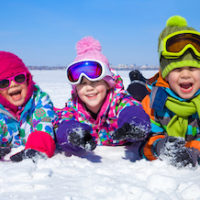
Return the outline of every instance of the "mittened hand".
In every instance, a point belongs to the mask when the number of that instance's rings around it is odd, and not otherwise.
[[[185,140],[183,138],[177,137],[168,136],[164,138],[159,140],[156,145],[155,150],[157,155],[159,156],[161,153],[161,152],[165,154],[165,155],[172,154],[170,153],[178,150],[176,149],[183,148],[185,145]]]
[[[167,138],[162,139],[158,142],[156,146],[157,154],[158,154],[160,159],[165,160],[170,164],[174,166],[179,168],[187,166],[190,166],[195,167],[197,163],[198,158],[200,153],[197,149],[189,148],[185,147],[185,142],[183,138],[169,137],[165,137]]]
[[[113,140],[127,140],[131,142],[144,140],[144,138],[146,138],[151,129],[149,116],[148,116],[142,108],[143,107],[139,106],[133,105],[134,106],[129,106],[124,108],[120,113],[117,121],[118,127],[118,128],[112,136]]]
[[[56,135],[57,140],[57,144],[61,147],[62,150],[66,152],[70,152],[74,153],[74,152],[78,153],[78,152],[83,150],[90,151],[94,150],[96,148],[96,144],[90,133],[92,132],[92,128],[90,125],[73,120],[69,120],[67,121],[63,121],[59,126]]]
[[[40,152],[33,149],[25,149],[27,150],[23,150],[17,153],[10,157],[10,160],[14,162],[19,162],[25,159],[32,159],[34,163],[35,162],[40,158],[43,158],[44,159],[48,157],[44,154]]]
[[[4,157],[6,154],[10,153],[11,149],[10,147],[0,147],[0,159]]]
[[[96,144],[92,137],[90,133],[90,131],[84,130],[80,131],[74,132],[76,131],[74,131],[69,134],[68,139],[68,140],[72,145],[77,146],[88,151],[91,151],[95,149],[96,148]]]
[[[190,166],[194,167],[196,166],[199,155],[199,152],[197,152],[198,150],[188,148],[184,147],[186,148],[182,148],[177,151],[177,153],[175,153],[174,158],[171,159],[171,164],[177,167],[181,167]]]
[[[112,139],[115,140],[128,140],[133,141],[131,140],[138,141],[143,140],[146,136],[146,131],[138,126],[132,125],[134,124],[124,123],[124,125],[120,128],[117,129],[112,136]]]

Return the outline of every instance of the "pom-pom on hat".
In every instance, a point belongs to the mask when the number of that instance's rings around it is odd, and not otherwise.
[[[194,28],[190,27],[188,27],[186,19],[181,16],[173,16],[169,18],[166,23],[166,27],[164,29],[161,33],[159,37],[159,46],[161,41],[163,39],[170,34],[178,31],[185,30],[195,30]]]
[[[103,55],[101,51],[102,51],[101,45],[99,41],[90,36],[87,36],[78,41],[76,45],[77,55],[75,59],[75,61],[79,61],[87,59],[92,59],[100,61],[107,65],[109,68],[109,63],[107,58]]]
[[[186,51],[182,56],[176,59],[167,59],[165,58],[161,55],[159,59],[160,59],[160,68],[163,79],[164,78],[168,75],[168,73],[174,69],[187,66],[195,67],[200,68],[200,61],[194,57],[193,56],[189,51]],[[193,28],[188,26],[186,19],[181,16],[180,16],[176,15],[178,16],[173,16],[168,19],[166,23],[166,27],[164,29],[161,33],[159,37],[158,46],[158,50],[160,49],[161,41],[167,36],[172,33],[185,30],[192,30],[197,31]]]

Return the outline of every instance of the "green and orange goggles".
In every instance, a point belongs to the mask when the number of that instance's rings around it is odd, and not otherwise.
[[[188,50],[190,47],[198,59],[200,59],[200,32],[199,32],[192,30],[181,30],[183,31],[178,31],[171,34],[170,34],[161,41],[160,47],[158,51],[160,56],[162,55],[164,58],[169,59],[176,59],[183,55],[187,49]]]

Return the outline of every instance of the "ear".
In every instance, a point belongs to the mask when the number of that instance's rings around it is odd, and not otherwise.
[[[108,90],[112,89],[111,88],[108,83],[104,80],[104,81],[106,84],[106,89]]]
[[[167,83],[168,81],[168,74],[164,79]]]

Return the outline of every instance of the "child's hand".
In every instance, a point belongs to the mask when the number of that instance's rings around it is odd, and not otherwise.
[[[158,142],[155,149],[156,149],[157,154],[161,160],[165,160],[170,164],[178,168],[183,167],[190,165],[190,166],[195,167],[200,153],[197,149],[189,148],[185,147],[185,140],[182,138],[173,137],[169,136],[159,141]]]
[[[113,133],[112,138],[114,140],[126,140],[131,142],[144,140],[147,136],[151,129],[149,116],[148,116],[142,108],[141,106],[137,106],[133,105],[134,106],[129,106],[123,109],[120,113],[117,121],[118,127],[118,129]]]
[[[178,149],[178,150],[174,155],[174,159],[171,159],[171,164],[177,167],[184,167],[189,165],[193,167],[195,167],[196,166],[200,151],[199,153],[198,150],[192,149],[186,147],[184,148]]]
[[[6,154],[10,153],[11,149],[10,147],[0,147],[0,159],[4,157]]]
[[[185,140],[183,138],[177,137],[168,136],[164,138],[159,140],[156,145],[155,148],[156,153],[159,157],[161,153],[167,154],[166,155],[173,151],[173,152],[180,148],[186,147],[185,146]]]
[[[123,127],[117,129],[112,136],[112,139],[115,140],[127,140],[132,141],[130,140],[138,141],[143,140],[146,136],[146,131],[144,129],[140,129],[140,127],[138,127],[132,124],[126,123],[122,126]]]
[[[71,132],[68,137],[69,142],[73,145],[78,146],[86,150],[91,151],[95,149],[96,148],[96,144],[91,135],[89,131],[85,130],[80,131],[82,132]]]
[[[68,120],[70,121],[63,121],[59,126],[56,135],[57,142],[61,148],[63,150],[67,152],[72,152],[70,151],[78,152],[81,150],[91,151],[95,149],[96,147],[96,143],[92,137],[90,133],[92,132],[92,128],[88,124],[77,122],[79,121],[72,120]]]
[[[25,159],[32,159],[33,161],[34,162],[35,162],[40,158],[46,159],[48,157],[45,154],[40,152],[33,149],[25,149],[27,150],[23,150],[17,153],[10,157],[10,160],[14,162],[19,162]]]

